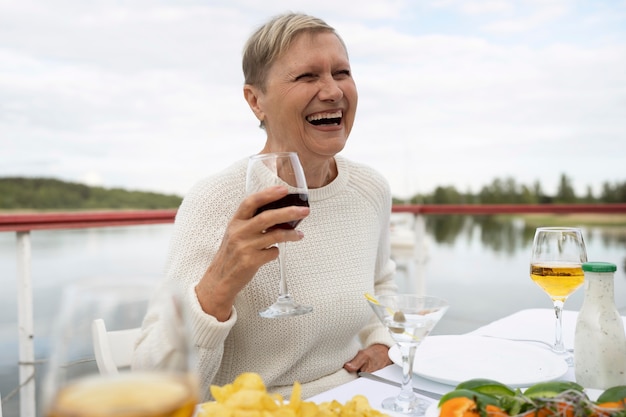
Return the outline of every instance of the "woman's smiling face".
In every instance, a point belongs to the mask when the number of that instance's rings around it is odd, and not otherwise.
[[[343,44],[336,35],[330,32],[305,32],[298,35],[284,54],[275,61],[268,71],[264,90],[253,88],[255,99],[253,105],[247,92],[246,97],[257,117],[264,122],[268,137],[267,151],[297,151],[301,159],[326,159],[335,155],[343,149],[354,122],[358,97],[356,88],[351,72],[348,56]]]

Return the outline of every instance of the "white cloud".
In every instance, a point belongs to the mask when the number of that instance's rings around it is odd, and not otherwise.
[[[375,166],[388,177],[397,196],[430,191],[439,184],[476,189],[498,177],[513,176],[526,184],[540,178],[548,191],[563,171],[573,177],[580,193],[588,183],[597,188],[603,180],[624,180],[626,120],[626,34],[624,28],[626,4],[610,15],[601,6],[590,11],[570,2],[462,1],[370,1],[358,6],[327,0],[316,2],[256,1],[120,2],[113,4],[55,0],[48,2],[33,0],[0,4],[0,134],[0,175],[55,176],[73,181],[100,181],[103,185],[183,193],[197,180],[261,148],[264,135],[242,97],[241,51],[246,38],[259,23],[284,10],[301,10],[318,15],[336,26],[349,48],[360,97],[357,122],[344,154]],[[515,36],[501,30],[516,27]]]

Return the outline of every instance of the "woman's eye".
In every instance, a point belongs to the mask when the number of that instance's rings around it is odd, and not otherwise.
[[[310,73],[304,73],[306,74],[302,74],[296,77],[296,81],[311,79],[315,77],[314,74]]]
[[[350,70],[342,70],[335,73],[335,75],[336,78],[344,78],[352,76]]]

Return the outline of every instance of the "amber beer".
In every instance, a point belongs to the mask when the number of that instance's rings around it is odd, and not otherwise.
[[[581,265],[553,264],[531,264],[531,279],[541,287],[544,291],[550,295],[553,300],[565,302],[566,298],[584,283],[584,274]]]
[[[193,415],[198,401],[195,381],[190,378],[177,375],[133,372],[110,376],[94,376],[81,379],[62,389],[57,395],[47,413],[47,417],[189,417]]]

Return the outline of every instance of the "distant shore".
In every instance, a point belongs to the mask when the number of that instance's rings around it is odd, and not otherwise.
[[[555,226],[584,226],[605,227],[609,228],[614,227],[626,228],[626,214],[603,214],[589,213],[567,214],[545,214],[532,214],[514,215],[523,219],[527,225],[537,227],[548,224]]]

